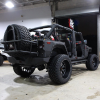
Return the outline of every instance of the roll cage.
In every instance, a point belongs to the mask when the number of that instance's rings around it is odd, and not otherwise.
[[[54,25],[48,25],[34,28],[30,29],[29,28],[29,32],[31,32],[35,31],[39,29],[47,28],[51,28],[51,29],[45,36],[45,38],[49,38],[51,36],[49,35],[53,35],[52,34],[55,29],[56,28],[57,29],[58,28],[71,32],[69,33],[76,35],[74,34],[79,34],[82,41],[84,42],[84,40],[82,36],[82,33],[81,32],[77,32],[72,29],[71,29],[67,27],[65,27],[61,25],[57,24],[52,24]],[[55,33],[55,35],[56,35],[56,34]]]
[[[49,32],[47,32],[47,34],[43,37],[46,39],[48,39],[53,33],[55,31],[59,29],[65,30],[69,32],[68,35],[70,33],[72,36],[72,43],[71,47],[71,49],[72,47],[71,52],[73,56],[77,56],[76,47],[76,39],[75,35],[78,34],[80,37],[82,45],[83,43],[84,45],[84,40],[81,32],[77,32],[72,29],[71,29],[67,27],[61,26],[63,25],[54,24],[53,25],[49,25],[35,28],[29,29],[30,32],[40,29],[47,28],[51,28]],[[59,39],[56,41],[61,41]],[[62,33],[64,32],[60,33],[60,34],[64,34]],[[56,33],[55,36],[57,35]],[[67,34],[67,33],[66,32],[66,34]]]

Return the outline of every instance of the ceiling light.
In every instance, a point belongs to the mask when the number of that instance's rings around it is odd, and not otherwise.
[[[11,2],[9,1],[5,3],[6,7],[11,8],[15,7],[13,6],[15,5]]]

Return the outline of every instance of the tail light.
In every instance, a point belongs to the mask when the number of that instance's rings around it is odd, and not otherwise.
[[[47,44],[51,44],[51,42],[47,42]]]

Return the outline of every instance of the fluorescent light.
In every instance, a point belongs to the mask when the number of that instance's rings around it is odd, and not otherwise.
[[[5,3],[6,7],[11,8],[15,7],[13,6],[15,5],[11,2],[9,1]]]

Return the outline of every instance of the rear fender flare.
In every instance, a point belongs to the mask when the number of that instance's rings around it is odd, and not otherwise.
[[[67,48],[63,45],[55,45],[52,49],[51,55],[52,53],[54,50],[54,49],[61,50],[62,51],[62,55],[63,54],[69,55],[68,54]]]

